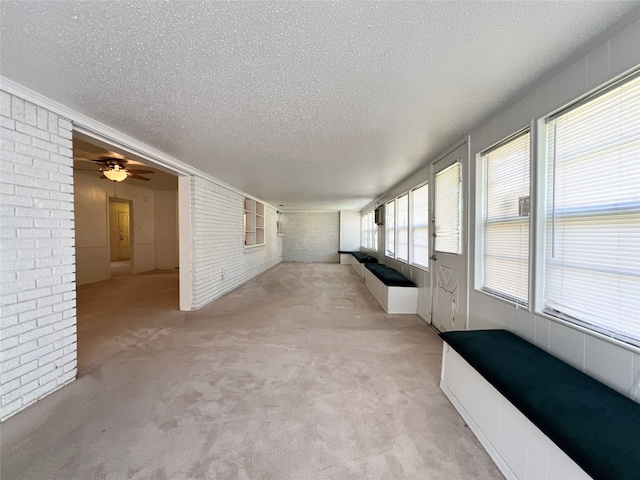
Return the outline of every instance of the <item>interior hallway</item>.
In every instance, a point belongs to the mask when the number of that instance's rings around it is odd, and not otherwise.
[[[178,274],[158,272],[118,278],[78,288],[78,329],[79,379],[11,418],[1,425],[2,478],[172,479],[189,478],[242,479],[334,479],[502,478],[501,474],[438,387],[440,368],[441,344],[435,332],[415,315],[386,315],[350,266],[331,264],[280,264],[197,312],[178,312]]]

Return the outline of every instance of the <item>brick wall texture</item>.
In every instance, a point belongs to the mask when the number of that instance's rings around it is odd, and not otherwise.
[[[276,232],[277,211],[265,204],[265,245],[248,248],[244,248],[244,196],[238,193],[203,178],[194,176],[191,180],[192,215],[191,224],[192,244],[191,248],[192,294],[192,309],[198,309],[280,262],[282,257],[282,243]]]
[[[321,262],[339,263],[339,258],[339,212],[292,212],[280,214],[281,231],[284,235],[283,240],[283,262],[302,262],[306,263]]]
[[[1,272],[0,295],[0,419],[4,419],[73,380],[76,375],[76,316],[72,137],[72,122],[50,111],[0,90],[0,151],[0,252]]]

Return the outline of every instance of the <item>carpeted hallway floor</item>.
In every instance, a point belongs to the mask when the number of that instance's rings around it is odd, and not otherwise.
[[[441,344],[435,332],[415,315],[386,315],[350,266],[330,264],[280,264],[198,312],[179,312],[177,274],[159,272],[125,277],[78,288],[79,379],[1,424],[1,479],[181,479],[185,478],[302,480],[311,479],[491,479],[503,477],[438,387]]]

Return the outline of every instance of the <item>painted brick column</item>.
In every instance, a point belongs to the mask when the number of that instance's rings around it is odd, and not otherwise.
[[[3,420],[75,379],[77,362],[76,310],[72,138],[72,123],[56,114],[4,91],[0,91],[0,138],[1,142],[0,177],[0,259],[1,263],[0,310],[0,419]]]

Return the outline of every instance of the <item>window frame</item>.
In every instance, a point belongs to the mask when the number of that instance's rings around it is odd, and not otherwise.
[[[474,290],[495,297],[503,301],[514,305],[519,308],[529,309],[532,304],[535,266],[534,261],[534,241],[536,221],[535,194],[537,180],[535,176],[536,150],[536,130],[533,124],[517,131],[491,146],[477,153],[476,158],[476,181],[475,185],[476,209],[475,265]],[[499,290],[485,286],[485,275],[486,271],[485,258],[485,206],[487,199],[485,171],[485,156],[519,139],[525,135],[529,135],[529,166],[529,207],[527,244],[528,248],[527,257],[527,273],[526,277],[527,285],[526,293],[527,297],[524,299]],[[512,223],[516,217],[492,223]]]
[[[537,168],[534,185],[537,191],[537,197],[531,205],[536,207],[535,223],[530,227],[534,229],[535,242],[534,259],[535,269],[530,268],[534,273],[534,295],[531,295],[532,313],[556,322],[564,323],[590,334],[598,335],[607,340],[620,345],[637,349],[640,347],[640,338],[631,338],[625,335],[610,330],[605,326],[599,325],[556,311],[552,312],[545,305],[544,291],[547,260],[545,255],[546,239],[548,228],[547,221],[548,217],[545,210],[548,193],[547,169],[549,158],[548,130],[553,120],[583,106],[632,80],[640,78],[640,69],[636,69],[630,73],[612,80],[589,94],[577,99],[568,105],[537,120],[536,126],[539,133],[536,145],[537,161],[534,162]]]
[[[412,188],[409,192],[409,264],[417,268],[429,271],[429,257],[431,244],[430,239],[430,229],[431,225],[430,218],[430,200],[429,181],[425,181]],[[426,227],[426,265],[415,262],[415,252],[414,231],[416,227],[414,223],[414,214],[415,204],[413,199],[416,191],[424,188],[426,188],[426,197],[427,201],[426,210],[426,217],[424,227]]]

